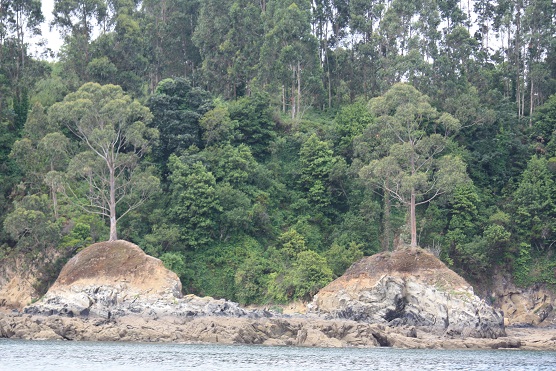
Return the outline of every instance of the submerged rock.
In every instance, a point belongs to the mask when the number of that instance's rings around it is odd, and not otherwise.
[[[386,324],[392,326],[415,326],[439,335],[484,338],[495,338],[505,335],[503,315],[475,295],[471,286],[432,254],[420,248],[407,248],[390,252],[386,252],[363,258],[348,269],[346,273],[319,291],[309,306],[309,312],[323,315],[327,318],[342,318],[352,320]]]

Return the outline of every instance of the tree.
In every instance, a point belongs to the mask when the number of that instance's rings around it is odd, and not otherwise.
[[[190,82],[185,78],[163,79],[158,85],[156,91],[149,99],[147,104],[154,116],[151,125],[159,131],[160,139],[153,152],[156,161],[165,169],[170,155],[174,153],[178,155],[192,146],[202,147],[201,132],[199,121],[203,114],[213,108],[209,93],[199,88],[192,88]]]
[[[281,89],[282,109],[285,113],[288,100],[292,120],[300,119],[303,114],[303,106],[309,106],[313,103],[310,98],[318,98],[322,92],[322,83],[321,78],[322,72],[318,56],[318,41],[310,32],[310,3],[306,1],[293,2],[281,0],[270,3],[266,13],[267,29],[261,49],[260,77],[263,84],[274,84],[275,88]]]
[[[327,208],[331,201],[331,196],[329,188],[330,182],[329,177],[334,165],[339,160],[334,156],[330,143],[319,140],[316,134],[312,134],[303,144],[300,150],[301,180],[302,184],[307,191],[308,199],[316,206],[321,209]]]
[[[95,23],[99,25],[106,21],[108,13],[106,0],[56,0],[54,6],[53,13],[54,19],[50,25],[58,27],[64,36],[67,43],[65,53],[66,61],[70,63],[74,72],[82,79],[86,79],[87,75],[86,68],[91,59],[90,50],[90,43],[93,33]]]
[[[171,200],[172,205],[169,209],[169,214],[174,222],[182,228],[181,238],[189,248],[194,249],[204,246],[213,241],[212,235],[216,225],[215,221],[221,209],[217,198],[215,177],[206,168],[201,162],[196,162],[190,165],[184,162],[173,154],[169,160],[169,166],[171,173],[169,177],[170,182]]]
[[[554,189],[554,183],[548,167],[548,162],[545,158],[541,158],[534,156],[529,161],[516,190],[513,195],[515,224],[518,228],[520,234],[526,238],[526,242],[538,247],[546,248],[547,244],[553,245],[556,226],[553,219],[556,214],[556,203]]]
[[[231,120],[237,121],[239,134],[241,135],[241,143],[247,144],[251,149],[254,156],[258,159],[264,158],[269,152],[270,143],[275,139],[276,135],[274,131],[275,125],[272,116],[272,109],[270,105],[270,99],[268,94],[257,92],[248,97],[244,97],[231,104],[229,108],[230,116]]]
[[[377,118],[377,122],[384,128],[381,134],[395,139],[389,148],[387,156],[372,161],[360,170],[360,176],[388,192],[409,209],[408,225],[411,235],[411,246],[417,246],[416,206],[427,203],[439,196],[452,190],[457,185],[466,181],[465,164],[461,158],[450,155],[439,156],[445,149],[449,133],[458,129],[460,123],[450,115],[445,113],[441,115],[429,104],[428,99],[409,84],[396,84],[384,95],[371,100],[370,106]]]
[[[147,126],[152,117],[149,109],[125,94],[119,86],[87,83],[76,92],[66,96],[63,102],[57,103],[48,110],[49,120],[63,124],[82,142],[84,150],[76,155],[70,162],[67,172],[72,176],[85,180],[87,186],[85,190],[73,187],[68,183],[71,198],[85,211],[108,217],[110,221],[110,242],[117,239],[117,221],[128,213],[142,204],[158,187],[158,179],[141,166],[139,159],[149,152],[153,142],[158,138],[158,130]],[[82,192],[86,195],[86,202],[81,198]]]

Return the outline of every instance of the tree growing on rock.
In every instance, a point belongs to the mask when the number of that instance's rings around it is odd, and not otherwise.
[[[67,95],[63,101],[52,106],[48,113],[50,122],[57,122],[67,127],[71,133],[81,141],[83,150],[72,158],[68,167],[68,176],[85,181],[74,184],[66,183],[66,193],[80,208],[88,212],[101,215],[108,218],[110,222],[110,241],[117,240],[117,221],[131,211],[138,207],[154,192],[158,189],[159,181],[148,168],[141,166],[140,159],[150,151],[152,143],[158,138],[158,130],[147,126],[152,117],[149,109],[127,95],[119,86],[111,85],[102,86],[96,83],[86,83],[77,92]]]
[[[386,156],[373,160],[360,170],[360,176],[389,193],[402,204],[407,206],[409,213],[408,224],[411,236],[411,246],[417,246],[416,206],[427,203],[435,198],[452,190],[467,179],[466,166],[461,158],[448,154],[442,155],[448,142],[448,136],[459,129],[459,121],[446,113],[441,114],[430,105],[427,97],[408,84],[395,84],[385,95],[370,100],[370,107],[377,118],[377,122],[381,128],[379,136],[389,137],[391,141]]]

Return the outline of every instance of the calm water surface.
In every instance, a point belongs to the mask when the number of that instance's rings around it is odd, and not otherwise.
[[[390,370],[556,370],[556,352],[534,352],[514,350],[481,351],[459,350],[405,350],[386,348],[363,349],[353,348],[307,348],[285,347],[240,346],[172,344],[88,342],[32,341],[19,341],[2,339],[0,343],[0,370],[75,370],[79,371],[96,370],[228,370]]]

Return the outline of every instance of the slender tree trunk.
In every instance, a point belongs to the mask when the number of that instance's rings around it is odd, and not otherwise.
[[[534,85],[533,78],[531,72],[531,67],[529,72],[530,78],[530,103],[529,122],[529,127],[532,127],[533,110],[534,100]]]
[[[116,187],[115,182],[115,174],[114,163],[109,164],[109,170],[110,174],[109,178],[110,184],[110,196],[109,194],[110,200],[109,208],[110,216],[110,234],[109,241],[115,241],[118,239],[117,234],[117,227],[116,206],[116,202],[115,191]]]
[[[415,190],[413,189],[411,190],[410,211],[410,219],[411,241],[411,247],[417,247],[417,236],[416,219],[415,208],[416,210]]]
[[[291,94],[290,100],[291,102],[291,116],[292,120],[294,120],[296,116],[296,106],[295,87],[295,67],[292,66],[292,75]]]
[[[390,195],[389,191],[384,190],[384,202],[383,225],[384,230],[383,241],[383,251],[390,251],[391,227],[391,204]]]
[[[416,217],[415,210],[416,206],[416,202],[415,187],[411,187],[411,192],[409,208],[410,208],[409,213],[409,223],[411,238],[411,247],[417,247],[417,238]],[[412,176],[414,176],[416,171],[415,168],[415,152],[413,152],[410,159],[410,164]],[[415,143],[412,141],[410,141],[414,149]]]
[[[300,117],[299,113],[301,112],[301,68],[299,60],[297,63],[297,111],[298,115],[296,116]]]
[[[286,86],[282,85],[282,112],[285,113],[286,111],[286,98],[285,87]]]
[[[521,60],[520,56],[521,52],[521,32],[521,25],[520,12],[519,1],[518,6],[516,14],[516,31],[514,52],[515,52],[516,78],[516,100],[518,108],[518,118],[521,119],[523,115],[522,104],[522,95],[523,93],[521,87]]]

